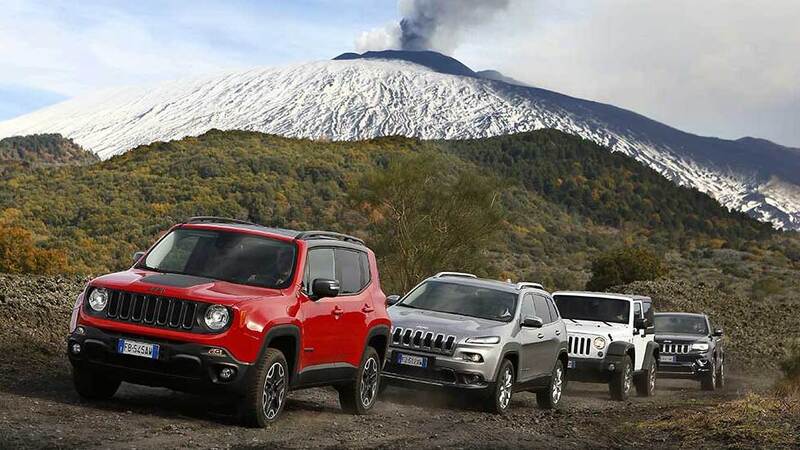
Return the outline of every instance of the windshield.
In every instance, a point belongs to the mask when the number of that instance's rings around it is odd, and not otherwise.
[[[705,335],[709,334],[709,332],[705,318],[701,316],[677,315],[669,315],[659,314],[655,316],[655,325],[658,334],[682,334]]]
[[[628,324],[630,313],[630,302],[626,300],[609,298],[584,296],[555,295],[554,298],[562,317],[567,319],[578,320],[587,320]]]
[[[430,281],[421,285],[406,296],[399,305],[412,308],[456,314],[486,319],[508,322],[512,320],[515,313],[517,294],[492,289],[459,284],[436,281]]]
[[[153,248],[137,267],[160,272],[183,274],[204,277],[236,283],[271,288],[286,288],[290,282],[293,273],[296,249],[293,244],[263,237],[241,233],[181,228],[171,232]]]

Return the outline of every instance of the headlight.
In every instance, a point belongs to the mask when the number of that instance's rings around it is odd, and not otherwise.
[[[500,341],[500,337],[496,336],[486,336],[484,337],[472,337],[467,339],[466,342],[476,344],[498,344]]]
[[[708,350],[709,348],[709,344],[707,343],[698,343],[700,342],[692,344],[691,349],[692,350],[700,351],[703,352]]]
[[[230,319],[230,315],[228,310],[226,307],[219,305],[211,305],[206,310],[204,318],[205,324],[210,330],[219,330],[225,327],[228,323]]]
[[[108,290],[101,288],[93,289],[89,296],[88,302],[90,307],[95,311],[99,312],[103,310],[106,306],[108,302]]]
[[[593,344],[596,349],[600,350],[606,347],[606,342],[605,338],[597,336],[593,341]]]

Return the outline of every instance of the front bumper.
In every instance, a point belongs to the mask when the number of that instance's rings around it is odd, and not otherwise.
[[[710,355],[702,354],[680,354],[678,355],[662,355],[659,362],[658,371],[659,376],[665,378],[700,378],[710,372],[712,365]],[[674,361],[667,360],[667,358],[674,358]]]
[[[613,374],[621,370],[624,355],[607,355],[602,358],[582,358],[575,356],[570,356],[568,363],[567,374],[567,379],[571,381],[588,382],[608,382]]]
[[[80,326],[68,336],[67,351],[71,365],[100,371],[123,381],[150,386],[166,387],[176,390],[192,392],[214,390],[243,393],[249,371],[251,365],[237,361],[224,349],[198,344],[156,339],[149,337],[112,333],[94,327]],[[117,345],[120,339],[129,339],[147,343],[158,344],[159,348],[157,359],[153,359],[117,353]],[[220,378],[220,371],[224,368],[233,369],[234,373],[227,381]],[[81,350],[76,353],[74,344],[79,344]]]
[[[382,379],[389,384],[417,388],[448,388],[472,390],[482,390],[492,386],[496,361],[491,354],[492,349],[485,346],[481,349],[469,348],[468,351],[475,352],[486,351],[483,363],[475,363],[466,361],[459,357],[460,352],[457,348],[454,356],[419,352],[406,348],[390,348],[382,373]],[[397,356],[400,353],[428,358],[428,368],[421,368],[402,365],[397,362]]]

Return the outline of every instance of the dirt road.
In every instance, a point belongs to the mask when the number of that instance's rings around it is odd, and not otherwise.
[[[554,412],[538,410],[533,394],[515,394],[510,415],[500,417],[479,411],[468,402],[444,396],[390,388],[371,415],[358,417],[341,413],[334,390],[316,389],[291,393],[284,419],[265,430],[243,429],[236,424],[235,407],[223,398],[212,399],[125,384],[113,400],[93,403],[83,401],[73,392],[66,364],[55,359],[48,364],[4,366],[0,386],[0,448],[40,447],[59,448],[231,448],[286,447],[426,448],[431,447],[503,448],[582,447],[672,447],[678,444],[672,436],[643,435],[636,430],[637,424],[650,419],[697,410],[738,396],[754,387],[749,379],[735,378],[723,392],[703,393],[694,382],[660,380],[658,396],[646,399],[634,398],[625,403],[610,402],[605,386],[575,383],[570,386],[562,409]]]

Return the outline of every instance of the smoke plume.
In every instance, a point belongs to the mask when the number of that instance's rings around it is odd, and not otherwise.
[[[510,0],[398,0],[398,7],[401,17],[400,23],[393,23],[383,27],[362,33],[356,41],[356,46],[359,51],[392,49],[413,50],[435,50],[445,53],[450,53],[457,47],[465,31],[474,25],[491,20],[496,13],[507,8]]]

